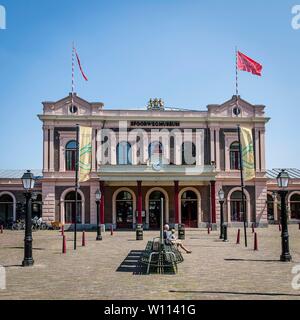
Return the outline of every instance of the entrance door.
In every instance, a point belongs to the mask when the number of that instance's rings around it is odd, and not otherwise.
[[[183,224],[187,227],[192,228],[197,228],[198,226],[198,202],[197,195],[192,191],[188,191],[184,193],[183,192],[181,203],[181,220]]]
[[[73,190],[66,195],[64,203],[65,207],[65,223],[67,224],[71,224],[75,223],[76,202],[76,194]],[[81,224],[82,222],[82,218],[81,220],[82,214],[82,209],[81,211],[82,205],[82,201],[81,196],[78,192],[77,197],[77,223]]]
[[[132,229],[133,225],[133,198],[130,192],[122,191],[117,195],[116,202],[116,210],[117,228],[120,229]]]
[[[296,194],[292,196],[290,201],[291,215],[291,219],[293,219],[300,220],[300,195],[298,194]]]
[[[152,192],[149,198],[149,225],[150,229],[156,229],[156,230],[160,229],[161,217],[161,199],[164,199],[164,211],[165,209],[165,198],[163,194],[159,191],[156,191]]]
[[[0,224],[3,224],[5,227],[9,222],[13,221],[13,200],[11,196],[9,195],[4,195],[0,197]]]
[[[247,204],[245,200],[243,207],[242,196],[242,192],[238,191],[237,191],[233,193],[231,197],[231,221],[234,222],[243,222],[244,218],[243,208],[245,211],[246,209]]]

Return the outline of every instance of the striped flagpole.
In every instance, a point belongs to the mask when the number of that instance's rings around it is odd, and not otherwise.
[[[236,56],[236,93],[237,105],[238,103],[239,90],[238,79],[239,81],[238,76],[238,49],[236,46],[235,50]]]
[[[75,84],[75,50],[74,41],[72,44],[72,86],[71,91],[72,89],[71,93],[72,91],[71,98],[71,107],[73,111],[74,105],[74,100]]]

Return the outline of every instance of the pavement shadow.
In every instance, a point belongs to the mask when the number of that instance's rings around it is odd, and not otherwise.
[[[24,250],[24,247],[5,247],[5,249],[11,249],[20,250]],[[32,248],[32,250],[40,251],[44,251],[47,249],[43,248]]]
[[[146,267],[140,263],[140,259],[144,251],[133,250],[132,249],[127,256],[121,264],[116,271],[117,272],[131,273],[134,275],[141,275],[146,274]]]
[[[231,258],[233,259],[224,259],[225,261],[236,262],[280,262],[280,260],[274,260],[268,259],[270,260],[264,259],[237,259]]]
[[[245,292],[225,291],[202,291],[176,290],[171,290],[168,292],[173,293],[192,294],[212,294],[231,295],[236,295],[255,296],[269,296],[274,297],[279,296],[298,297],[300,297],[300,295],[298,294],[280,293],[260,292]]]

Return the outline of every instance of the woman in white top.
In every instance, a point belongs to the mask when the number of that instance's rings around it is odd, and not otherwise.
[[[181,248],[182,249],[188,254],[190,254],[193,252],[189,250],[185,247],[184,246],[181,241],[177,239],[176,234],[175,234],[176,232],[173,228],[171,232],[171,234],[170,232],[168,239],[167,237],[167,242],[168,242],[173,245],[178,247],[177,248],[177,249]]]

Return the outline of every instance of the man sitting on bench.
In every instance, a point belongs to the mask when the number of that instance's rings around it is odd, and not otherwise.
[[[169,225],[165,225],[164,228],[164,240],[167,245],[172,245],[176,246],[179,251],[179,248],[183,249],[187,254],[191,254],[193,252],[184,247],[184,246],[180,240],[178,240],[175,233],[176,233],[175,229],[172,229],[171,233],[169,230],[170,229]]]

